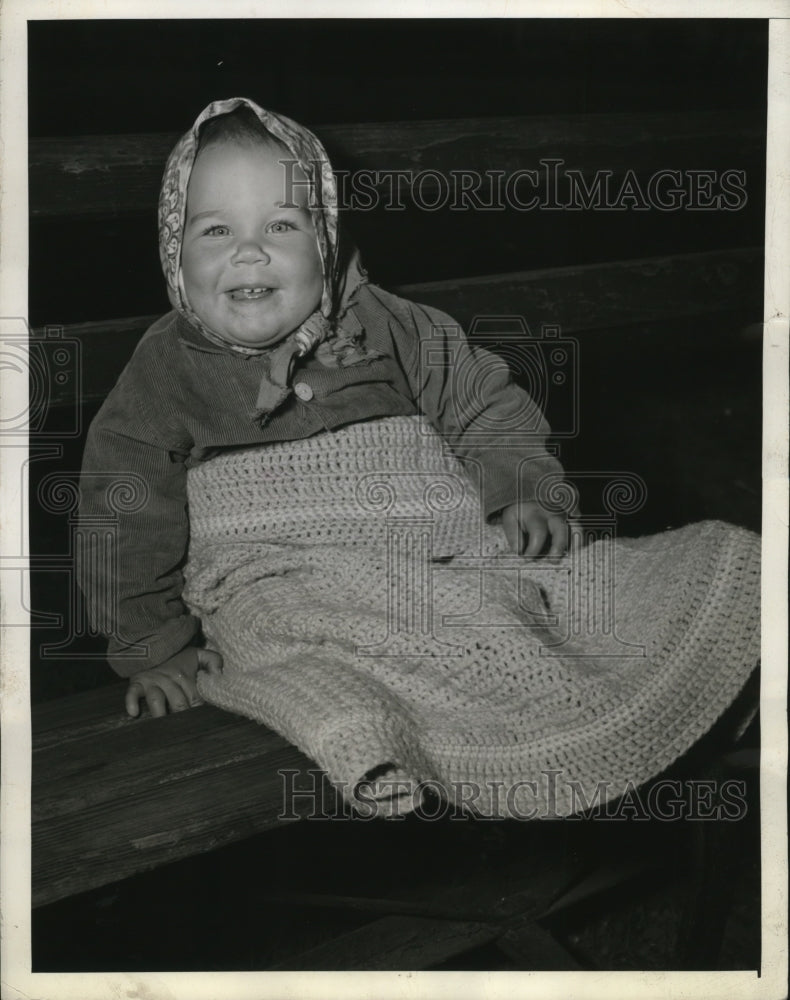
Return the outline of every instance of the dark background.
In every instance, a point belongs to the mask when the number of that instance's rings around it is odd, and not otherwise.
[[[337,21],[34,22],[30,24],[29,127],[31,137],[156,132],[183,133],[209,101],[241,94],[318,130],[325,124],[519,115],[569,115],[751,109],[764,122],[766,105],[767,21],[552,21]],[[367,211],[347,220],[374,281],[387,285],[470,275],[763,244],[763,165],[745,162],[737,149],[719,169],[748,167],[748,204],[738,212],[405,212]],[[38,325],[151,314],[168,309],[157,253],[156,204],[146,215],[94,221],[36,221],[31,228],[31,323]],[[688,163],[655,164],[684,170]]]
[[[765,122],[768,22],[755,20],[335,20],[272,20],[31,22],[29,26],[29,133],[33,137],[185,131],[208,101],[241,94],[320,130],[324,124],[498,116],[748,110]],[[712,516],[760,530],[761,350],[752,326],[763,318],[761,286],[736,311],[670,324],[588,331],[580,338],[581,434],[561,447],[566,469],[632,470],[643,477],[650,491],[647,506],[620,526],[623,534],[658,531]],[[36,912],[33,959],[38,969],[259,968],[296,948],[306,926],[301,913],[265,910],[237,891],[252,878],[306,878],[312,888],[333,869],[343,872],[378,836],[376,865],[411,864],[405,840],[394,832],[332,831],[312,824],[186,862]],[[764,244],[764,162],[745,162],[735,146],[730,161],[712,166],[747,170],[748,204],[739,212],[603,212],[409,213],[372,212],[347,220],[375,282],[390,284]],[[158,313],[169,309],[158,259],[154,203],[148,212],[111,218],[34,221],[30,229],[30,322],[37,326]],[[677,902],[665,895],[659,910],[616,903],[576,929],[604,968],[671,968],[669,925]],[[114,679],[101,658],[81,662],[40,657],[40,643],[62,639],[63,630],[33,629],[32,693],[37,702]],[[730,967],[754,968],[759,946],[754,911],[759,864],[753,851],[737,876],[751,878],[728,942]],[[31,508],[31,550],[40,554],[63,552],[66,525]],[[64,613],[63,575],[40,573],[31,582],[32,609]],[[37,462],[32,477],[79,469],[82,441],[64,439],[59,460]],[[441,865],[448,847],[437,831],[417,832],[413,847]],[[458,865],[482,851],[478,834],[455,835]],[[494,959],[484,955],[471,967],[490,968]],[[321,939],[320,918],[313,914],[312,936]],[[82,417],[86,426],[96,409],[86,405]],[[655,166],[683,169],[683,162]]]
[[[658,19],[622,20],[351,20],[336,18],[324,20],[39,21],[29,24],[29,127],[31,136],[184,131],[208,101],[240,93],[307,124],[487,116],[765,107],[768,23],[764,20]]]

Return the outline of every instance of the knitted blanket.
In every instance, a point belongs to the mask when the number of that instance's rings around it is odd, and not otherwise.
[[[184,599],[202,620],[208,644],[224,655],[222,678],[199,674],[199,691],[208,702],[267,724],[312,758],[351,801],[384,816],[414,808],[427,789],[471,812],[504,817],[563,816],[611,799],[659,774],[707,732],[740,691],[759,659],[759,537],[715,520],[639,539],[587,538],[575,529],[569,554],[554,564],[509,555],[501,527],[483,523],[474,481],[422,417],[394,417],[352,425],[311,438],[228,453],[190,470],[188,487],[191,533]]]

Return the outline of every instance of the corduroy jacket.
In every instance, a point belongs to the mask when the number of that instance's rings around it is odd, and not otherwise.
[[[268,372],[269,354],[244,355],[211,343],[175,310],[163,316],[146,333],[88,431],[81,477],[79,576],[93,626],[109,638],[108,661],[124,677],[159,664],[200,639],[200,623],[181,600],[189,537],[186,485],[188,468],[223,450],[304,438],[362,420],[423,412],[461,460],[479,464],[483,513],[490,518],[510,503],[534,498],[537,483],[544,474],[563,472],[545,444],[549,429],[533,399],[513,381],[507,365],[493,353],[470,346],[457,323],[444,313],[391,295],[374,285],[362,285],[353,306],[354,320],[363,327],[366,347],[380,356],[346,367],[327,367],[314,355],[300,360],[292,378],[293,392],[264,422],[254,416],[261,377]]]

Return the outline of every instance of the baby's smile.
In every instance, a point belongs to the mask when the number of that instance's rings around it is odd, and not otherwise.
[[[259,301],[270,296],[275,289],[267,287],[253,287],[244,286],[231,289],[226,293],[235,301],[245,302],[252,301]]]

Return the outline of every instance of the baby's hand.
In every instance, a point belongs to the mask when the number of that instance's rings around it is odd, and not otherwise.
[[[179,712],[203,703],[197,691],[196,676],[199,669],[206,669],[213,673],[222,671],[222,657],[216,651],[194,647],[188,647],[160,665],[140,672],[131,678],[125,699],[125,706],[129,716],[138,717],[140,710],[140,699],[146,700],[151,716],[158,717],[164,716],[168,708],[173,712]]]
[[[536,501],[526,501],[513,504],[502,510],[502,527],[511,550],[517,554],[535,558],[543,551],[549,534],[551,538],[551,546],[547,556],[552,557],[560,557],[566,552],[568,545],[568,527],[566,515],[557,513],[547,513]],[[528,543],[525,550],[525,542],[528,537]]]

